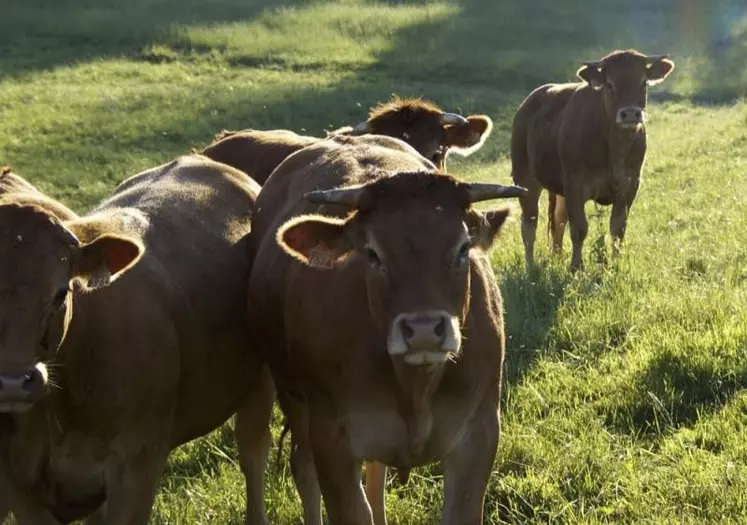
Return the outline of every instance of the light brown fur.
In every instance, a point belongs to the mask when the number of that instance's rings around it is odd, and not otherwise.
[[[259,187],[243,173],[200,156],[186,156],[130,178],[90,214],[80,217],[40,193],[14,175],[15,193],[8,182],[0,200],[0,274],[13,277],[0,290],[0,373],[24,369],[39,360],[48,363],[53,386],[25,413],[0,413],[0,522],[9,509],[20,525],[62,524],[94,514],[106,524],[146,524],[169,450],[216,428],[238,411],[237,429],[242,467],[247,479],[247,523],[265,523],[262,476],[267,452],[269,415],[274,397],[272,382],[248,346],[245,294],[235,284],[249,278],[250,262],[246,246],[254,200]],[[64,284],[69,280],[76,284],[66,303],[44,324],[27,325],[19,312],[45,311],[50,282]],[[101,259],[118,268],[117,273],[96,281],[78,265],[84,262],[80,254],[89,246],[86,265]],[[49,341],[46,350],[33,345],[38,340]],[[102,267],[89,266],[100,279]],[[77,249],[70,232],[82,243]]]

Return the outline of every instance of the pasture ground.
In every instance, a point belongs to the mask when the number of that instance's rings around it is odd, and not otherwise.
[[[518,220],[507,225],[494,250],[494,268],[504,294],[508,340],[502,438],[486,502],[488,523],[747,523],[747,138],[747,3],[743,0],[546,0],[336,1],[199,0],[5,0],[0,7],[0,164],[8,164],[52,195],[82,213],[126,177],[205,144],[222,128],[288,128],[311,134],[364,119],[368,107],[392,94],[427,96],[450,110],[491,115],[497,126],[485,147],[469,159],[451,158],[450,171],[475,180],[509,181],[510,119],[517,105],[532,88],[548,81],[571,80],[579,64],[619,47],[636,47],[648,53],[670,52],[678,67],[667,82],[651,91],[649,151],[642,188],[633,209],[624,257],[604,266],[607,210],[587,206],[592,217],[586,248],[587,271],[575,278],[568,273],[568,243],[563,261],[552,260],[542,234],[537,242],[541,269],[528,277],[524,270]],[[155,524],[242,524],[243,487],[229,425],[173,453],[151,521]],[[441,505],[441,475],[437,465],[417,470],[406,487],[390,480],[386,506],[392,524],[437,524]],[[287,464],[268,466],[267,497],[272,524],[299,523],[300,507]]]

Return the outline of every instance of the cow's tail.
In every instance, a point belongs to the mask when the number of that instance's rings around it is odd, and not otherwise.
[[[547,232],[549,241],[552,242],[555,229],[555,213],[557,202],[557,197],[555,193],[548,191],[548,213]]]
[[[283,443],[287,434],[290,432],[291,426],[288,418],[286,417],[284,421],[283,428],[279,437],[277,444],[277,449],[274,461],[275,467],[279,469],[281,464],[282,459],[283,447]]]

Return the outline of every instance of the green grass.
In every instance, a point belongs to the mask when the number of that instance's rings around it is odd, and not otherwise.
[[[678,67],[667,83],[652,90],[649,150],[642,189],[634,206],[624,256],[614,264],[602,265],[608,210],[587,206],[592,220],[586,250],[587,271],[574,278],[567,272],[568,252],[561,262],[550,257],[542,238],[537,246],[541,270],[526,276],[517,221],[510,222],[494,249],[495,271],[504,293],[508,342],[502,437],[486,502],[489,523],[746,523],[747,519],[747,108],[747,4],[738,0],[588,0],[316,1],[218,0],[4,0],[0,14],[0,160],[82,213],[127,176],[208,143],[219,129],[286,127],[312,134],[363,119],[368,107],[392,94],[427,96],[449,109],[490,114],[497,126],[485,147],[469,159],[452,158],[451,171],[473,179],[508,181],[510,118],[527,91],[544,82],[570,80],[581,61],[593,59],[616,47],[637,47],[649,53],[670,52]],[[243,491],[232,435],[226,427],[173,453],[152,520],[155,524],[241,523]],[[392,480],[386,500],[392,524],[437,523],[442,499],[438,465],[417,470],[406,487]],[[300,505],[286,464],[268,466],[267,499],[273,524],[299,523]]]

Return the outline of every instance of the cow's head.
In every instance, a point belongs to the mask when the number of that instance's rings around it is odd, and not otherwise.
[[[434,163],[439,170],[444,171],[447,154],[452,151],[467,156],[482,146],[492,130],[492,119],[483,115],[475,115],[466,117],[453,113],[447,113],[433,103],[420,99],[404,99],[395,96],[390,102],[380,104],[372,109],[367,120],[352,128],[351,135],[375,134],[389,136],[403,140],[409,144],[423,156]]]
[[[316,203],[338,203],[349,207],[352,213],[345,219],[316,215],[305,215],[291,219],[278,230],[277,241],[285,251],[307,265],[322,268],[332,268],[342,264],[359,264],[365,267],[369,311],[377,326],[388,333],[387,347],[390,355],[403,357],[405,362],[413,365],[442,363],[461,350],[461,323],[468,309],[470,265],[476,252],[488,250],[508,214],[507,208],[480,213],[471,205],[482,200],[522,196],[525,192],[523,188],[493,184],[472,184],[461,182],[449,176],[415,172],[396,174],[362,186],[308,193],[304,198]]]
[[[0,412],[24,412],[44,396],[49,380],[47,364],[53,357],[64,338],[72,315],[73,289],[90,290],[107,285],[136,263],[143,251],[142,245],[136,240],[106,233],[98,234],[85,219],[63,223],[37,205],[16,203],[7,198],[0,200]]]
[[[577,72],[577,76],[586,82],[594,89],[602,92],[608,117],[613,120],[618,127],[636,129],[644,123],[647,98],[647,87],[661,82],[674,70],[674,63],[664,55],[647,56],[633,50],[616,51],[597,61],[585,63]]]

